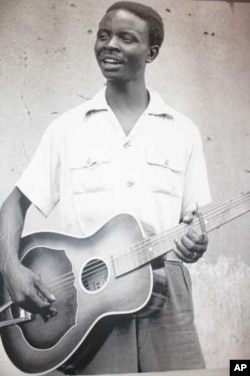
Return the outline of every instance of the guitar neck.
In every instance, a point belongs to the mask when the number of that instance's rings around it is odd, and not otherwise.
[[[175,248],[175,244],[174,239],[182,237],[187,231],[188,225],[181,223],[181,224],[171,229],[143,240],[136,244],[131,246],[121,257],[115,260],[114,265],[115,275],[118,277],[146,264],[163,255]],[[250,192],[238,196],[219,205],[215,206],[211,209],[203,211],[202,215],[207,234],[229,222],[250,211]],[[192,222],[192,228],[198,231],[202,231],[199,217],[197,215]]]

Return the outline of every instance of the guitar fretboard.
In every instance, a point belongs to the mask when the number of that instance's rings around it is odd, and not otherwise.
[[[175,248],[174,238],[181,238],[187,231],[188,225],[182,223],[171,229],[145,239],[134,245],[133,245],[122,254],[112,258],[115,276],[118,277],[138,268],[139,267],[146,264],[163,255]],[[250,192],[247,192],[212,208],[201,212],[207,233],[219,228],[225,224],[241,216],[250,210]],[[197,215],[193,221],[191,226],[196,230],[201,230],[201,225],[200,220]]]

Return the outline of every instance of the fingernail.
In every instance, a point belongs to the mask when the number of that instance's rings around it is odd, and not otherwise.
[[[51,293],[51,298],[52,300],[56,300],[55,296],[52,294]]]

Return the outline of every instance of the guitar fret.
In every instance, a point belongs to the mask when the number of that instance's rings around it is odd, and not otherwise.
[[[247,196],[245,200],[244,199],[240,200],[241,196],[240,198],[233,200],[229,201],[223,205],[222,205],[216,209],[215,209],[210,215],[208,211],[208,217],[209,217],[206,221],[206,226],[207,232],[214,231],[212,230],[218,229],[223,225],[231,221],[248,212],[249,210],[249,203],[247,200]]]
[[[175,227],[160,234],[144,239],[136,245],[131,246],[127,252],[122,255],[119,255],[116,259],[112,259],[115,277],[118,277],[138,268],[139,267],[146,264],[163,255],[175,247],[174,239],[183,236],[187,231],[187,225],[183,223]],[[250,191],[233,199],[204,212],[202,215],[207,233],[219,228],[226,223],[227,223],[246,213],[250,210]],[[193,220],[192,227],[199,230],[201,226],[198,216]]]
[[[133,285],[129,283],[124,290],[124,297],[121,286],[125,287],[127,280],[120,280],[116,286],[114,279],[132,271],[162,255],[175,246],[174,239],[179,238],[187,232],[187,225],[181,224],[173,228],[129,246],[135,238],[141,237],[140,228],[133,216],[126,214],[119,214],[105,224],[94,234],[88,237],[80,238],[63,234],[50,232],[33,233],[22,238],[19,249],[20,261],[31,270],[35,268],[42,277],[48,287],[57,298],[57,304],[62,308],[59,315],[45,323],[36,315],[32,315],[32,320],[29,324],[29,316],[25,317],[15,306],[12,310],[12,302],[6,287],[2,286],[3,305],[0,309],[2,322],[0,326],[6,328],[0,333],[3,337],[3,343],[11,360],[25,372],[39,374],[44,373],[56,368],[66,360],[76,348],[76,344],[83,344],[97,320],[96,314],[99,313],[98,319],[102,317],[108,307],[104,301],[109,294],[107,301],[114,303],[120,314],[131,312],[139,308],[130,304],[140,295],[144,295],[148,299],[150,290],[142,291],[143,284],[135,282],[137,278],[131,278]],[[250,210],[250,192],[225,203],[203,211],[203,216],[206,232],[212,231]],[[67,342],[70,347],[64,346],[65,352],[56,350],[57,345],[64,337],[65,333],[70,336]],[[191,226],[202,231],[201,217],[196,217]],[[161,303],[155,307],[154,301],[149,310],[157,309]],[[13,341],[17,329],[19,341]],[[28,319],[26,323],[15,327],[24,319]],[[121,249],[122,244],[128,244],[128,249]],[[79,320],[83,314],[88,320]],[[49,351],[37,351],[37,348],[43,350],[49,347]],[[162,300],[156,293],[157,301]],[[115,293],[119,295],[116,301]],[[91,323],[88,318],[94,318]],[[100,294],[93,293],[100,290]],[[6,298],[8,303],[3,304]],[[98,312],[94,309],[98,306]],[[111,235],[110,230],[114,231]]]

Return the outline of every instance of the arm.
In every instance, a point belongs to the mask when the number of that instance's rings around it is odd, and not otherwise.
[[[191,224],[195,215],[191,214],[197,209],[197,204],[201,207],[211,202],[210,190],[207,175],[207,170],[205,161],[200,133],[196,127],[190,155],[187,165],[185,173],[184,188],[182,210],[181,218],[184,223]],[[207,249],[208,243],[208,238],[205,232],[200,234],[190,227],[186,235],[185,235],[179,240],[175,241],[177,248],[176,253],[181,260],[188,263],[196,262],[204,253]]]
[[[56,313],[55,308],[51,306],[55,299],[46,286],[45,286],[40,277],[35,274],[30,270],[21,264],[18,257],[19,246],[24,224],[25,217],[28,209],[31,203],[28,199],[19,189],[15,188],[3,204],[0,213],[0,241],[1,263],[0,268],[4,281],[6,287],[12,300],[26,310],[34,313],[37,312],[44,312],[48,317]]]

